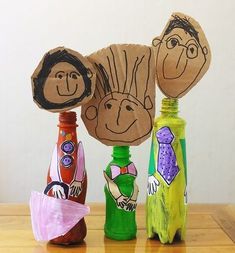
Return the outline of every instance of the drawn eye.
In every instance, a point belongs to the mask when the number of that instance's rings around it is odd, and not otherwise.
[[[79,73],[75,72],[71,72],[70,75],[71,78],[75,80],[78,79]]]
[[[60,79],[64,78],[63,77],[63,75],[62,74],[58,74],[56,77]]]
[[[167,41],[166,45],[168,49],[172,49],[173,48],[177,45],[179,44],[179,42],[177,38],[171,38],[171,39]]]
[[[189,45],[188,46],[187,50],[186,54],[187,52],[187,57],[191,59],[196,58],[198,55],[198,48],[195,44],[191,44]]]
[[[105,104],[105,108],[107,109],[111,109],[112,108],[112,104],[108,103],[109,104]]]
[[[134,111],[132,107],[128,105],[126,106],[126,110],[130,111]]]
[[[77,78],[76,74],[72,74],[72,76],[70,76],[74,79],[78,79]]]
[[[60,71],[56,73],[55,76],[57,78],[61,79],[65,76],[64,75],[62,71]]]

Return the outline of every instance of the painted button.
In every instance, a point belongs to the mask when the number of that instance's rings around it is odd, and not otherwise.
[[[74,160],[72,156],[68,155],[66,155],[62,157],[61,160],[62,165],[67,168],[71,166],[73,164],[73,160]]]
[[[71,141],[66,141],[62,143],[61,147],[62,151],[68,154],[70,154],[74,152],[74,143]]]

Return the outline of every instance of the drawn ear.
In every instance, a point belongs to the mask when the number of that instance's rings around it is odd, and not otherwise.
[[[93,120],[97,117],[98,113],[98,111],[96,107],[92,105],[93,106],[90,106],[86,109],[85,114],[86,118],[89,120]]]
[[[203,51],[204,55],[207,55],[208,54],[208,50],[206,46],[204,48],[203,46]]]
[[[91,70],[88,68],[87,69],[87,76],[88,78],[92,78],[93,74]]]
[[[159,46],[161,42],[161,39],[158,37],[154,38],[152,41],[152,45],[155,47]]]
[[[144,101],[144,105],[145,109],[149,110],[153,108],[153,104],[149,96],[146,96]]]

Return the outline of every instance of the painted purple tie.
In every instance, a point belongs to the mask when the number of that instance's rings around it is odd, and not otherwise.
[[[174,136],[169,127],[163,127],[157,131],[156,136],[159,143],[158,159],[157,170],[162,177],[168,185],[170,185],[178,173],[179,172],[179,168],[177,165],[176,157],[175,153],[171,144],[174,140]]]

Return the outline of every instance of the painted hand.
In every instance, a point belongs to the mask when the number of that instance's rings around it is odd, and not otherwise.
[[[78,197],[82,190],[82,182],[74,180],[70,186],[70,196],[77,197]]]
[[[148,195],[154,195],[157,191],[160,184],[158,180],[155,178],[156,177],[152,175],[148,177],[148,181],[147,190]]]
[[[137,205],[136,200],[134,200],[130,199],[126,204],[124,209],[127,211],[135,211]]]
[[[117,205],[117,206],[123,209],[124,209],[126,204],[128,200],[128,197],[124,196],[125,195],[121,195],[116,199]]]
[[[66,199],[66,197],[63,187],[59,185],[55,185],[52,187],[52,191],[55,198],[62,199]]]

